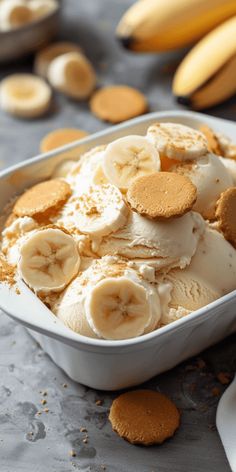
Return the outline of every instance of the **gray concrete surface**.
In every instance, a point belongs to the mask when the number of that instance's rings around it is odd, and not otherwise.
[[[97,392],[72,382],[53,363],[23,328],[1,313],[0,322],[0,472],[69,472],[73,471],[96,472],[105,470],[119,472],[230,472],[215,426],[215,411],[220,396],[225,389],[216,378],[220,371],[233,373],[236,369],[236,335],[202,354],[201,359],[193,359],[152,380],[144,385],[170,395],[182,412],[182,424],[175,437],[160,447],[144,448],[130,445],[113,433],[107,417],[112,400],[116,394]],[[129,0],[64,0],[64,12],[61,31],[61,38],[78,41],[95,65],[100,84],[124,83],[138,87],[147,94],[151,111],[178,108],[171,96],[171,75],[183,52],[170,54],[139,56],[123,51],[116,42],[113,34],[114,28],[123,11],[133,2]],[[13,119],[0,111],[0,164],[2,168],[37,154],[40,139],[50,130],[63,126],[79,127],[94,132],[106,126],[90,114],[87,104],[78,104],[61,96],[56,96],[50,114],[42,119],[31,122]],[[235,120],[236,114],[235,99],[225,104],[208,111],[213,115]],[[32,67],[32,58],[17,63],[0,67],[0,78],[17,71],[30,71]],[[75,450],[76,456],[71,458],[70,450]],[[79,428],[86,428],[87,432],[81,432]],[[95,404],[97,400],[102,400],[100,405]],[[47,391],[47,396],[43,396],[42,391]],[[45,399],[45,406],[40,402]]]

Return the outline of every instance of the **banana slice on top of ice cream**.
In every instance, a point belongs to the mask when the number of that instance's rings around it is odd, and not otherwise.
[[[161,310],[159,296],[157,289],[141,277],[136,270],[128,267],[127,261],[108,256],[93,262],[92,265],[73,281],[62,294],[59,300],[53,308],[54,313],[69,327],[80,334],[92,337],[97,337],[114,340],[132,338],[151,331],[156,328],[161,317]]]
[[[80,257],[75,240],[68,234],[59,229],[49,228],[32,232],[21,245],[20,252],[20,259],[18,265],[20,275],[26,284],[36,292],[42,292],[46,293],[52,291],[62,291],[78,272],[80,265]]]
[[[72,230],[76,230],[87,235],[97,238],[102,237],[116,231],[124,225],[128,216],[129,210],[120,191],[114,186],[110,184],[104,184],[102,185],[90,185],[82,192],[74,195],[63,208],[59,221],[63,223]]]

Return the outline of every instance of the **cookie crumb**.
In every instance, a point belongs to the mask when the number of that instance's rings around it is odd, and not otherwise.
[[[104,401],[100,399],[99,399],[95,401],[95,404],[98,406],[102,406]]]
[[[232,379],[232,375],[230,373],[224,372],[220,372],[217,376],[217,378],[222,385],[226,385],[230,383]]]
[[[42,410],[46,413],[50,412],[49,411],[49,408],[45,408]]]
[[[72,457],[76,457],[77,455],[75,451],[75,450],[72,449],[69,453],[70,456]]]
[[[47,400],[45,399],[43,399],[39,402],[43,405],[46,405],[47,404]]]
[[[216,431],[216,425],[214,424],[208,424],[208,426],[209,430],[214,431]]]
[[[0,254],[0,282],[6,282],[8,285],[13,286],[15,283],[15,270],[16,270],[15,266],[9,264],[2,254]]]
[[[87,434],[87,429],[85,427],[81,427],[80,430],[80,432],[86,432]]]
[[[202,358],[198,358],[196,363],[198,368],[201,369],[205,368],[206,367],[206,363],[205,362]]]
[[[63,388],[67,388],[69,386],[65,383],[62,384]]]
[[[199,407],[199,411],[203,412],[204,413],[208,411],[209,409],[207,405],[203,405]]]
[[[220,389],[217,387],[213,387],[211,391],[213,396],[219,396],[220,394]]]

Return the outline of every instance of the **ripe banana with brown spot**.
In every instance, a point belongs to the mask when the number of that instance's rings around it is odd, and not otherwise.
[[[173,82],[173,92],[179,102],[190,106],[195,109],[202,109],[210,107],[222,102],[235,94],[236,90],[236,15],[219,26],[202,39],[187,55],[177,69]]]

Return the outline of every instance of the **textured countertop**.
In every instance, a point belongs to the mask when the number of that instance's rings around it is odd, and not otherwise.
[[[162,391],[172,397],[182,412],[182,425],[174,438],[160,447],[144,448],[130,445],[113,433],[107,419],[108,411],[115,394],[95,391],[72,382],[53,363],[23,328],[1,313],[0,322],[0,472],[68,472],[72,471],[97,472],[105,470],[119,472],[230,472],[215,426],[215,411],[220,396],[225,388],[216,377],[219,372],[236,372],[236,335],[203,353],[200,358],[191,359],[169,372],[151,380],[145,386]],[[79,42],[95,65],[100,84],[123,83],[140,88],[148,95],[151,111],[157,111],[180,108],[176,106],[170,92],[172,72],[183,53],[140,56],[123,51],[115,42],[113,31],[122,13],[132,2],[128,0],[85,0],[63,0],[65,5],[61,31],[61,38]],[[106,126],[91,115],[86,104],[78,104],[57,95],[50,114],[43,119],[32,122],[16,120],[0,112],[0,164],[2,168],[37,154],[40,140],[47,132],[58,127],[68,126],[79,127],[92,133]],[[213,115],[235,120],[236,114],[235,100],[209,111]],[[32,67],[31,59],[22,62],[0,67],[0,77],[16,71],[30,71]],[[71,449],[75,451],[75,457],[70,456]]]

